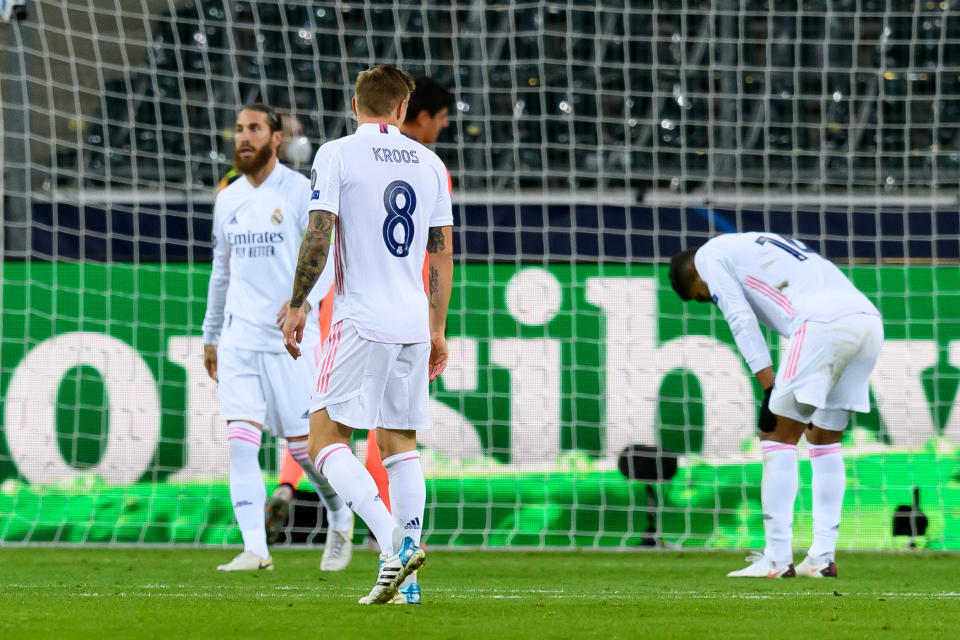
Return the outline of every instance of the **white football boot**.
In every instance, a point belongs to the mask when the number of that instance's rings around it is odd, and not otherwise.
[[[272,557],[263,558],[253,552],[247,551],[243,551],[227,564],[221,565],[217,567],[217,571],[251,571],[262,570],[273,571]]]
[[[324,551],[321,560],[320,571],[341,571],[347,567],[352,557],[353,517],[351,512],[350,528],[344,530],[328,529]]]
[[[754,553],[744,559],[751,564],[743,569],[729,572],[726,577],[743,578],[786,578],[797,576],[793,563],[776,564],[766,558],[763,554],[758,553]]]
[[[837,568],[835,562],[831,560],[823,559],[819,560],[812,558],[808,555],[804,559],[796,568],[796,572],[798,577],[823,578],[837,578]]]
[[[423,565],[425,558],[425,552],[421,547],[415,544],[412,538],[404,537],[395,546],[398,550],[394,555],[381,559],[377,581],[370,593],[359,600],[359,604],[384,604],[392,602],[404,580]]]

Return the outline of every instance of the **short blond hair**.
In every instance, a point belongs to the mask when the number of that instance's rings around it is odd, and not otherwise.
[[[400,70],[390,65],[377,65],[359,74],[355,86],[355,95],[357,110],[364,115],[374,117],[387,116],[395,109],[398,103],[409,98],[415,87],[414,83],[406,72]]]

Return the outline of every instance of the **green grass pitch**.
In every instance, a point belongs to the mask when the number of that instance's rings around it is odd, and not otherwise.
[[[363,607],[355,603],[373,584],[376,559],[372,552],[358,552],[347,572],[319,574],[320,550],[276,550],[274,572],[222,574],[213,569],[233,556],[235,549],[104,549],[0,548],[0,638],[164,638],[376,639],[389,640],[443,638],[711,638],[923,639],[960,638],[960,554],[840,554],[837,580],[731,580],[723,574],[742,565],[742,554],[711,552],[560,552],[430,551],[421,576],[425,601],[421,607],[395,606]]]

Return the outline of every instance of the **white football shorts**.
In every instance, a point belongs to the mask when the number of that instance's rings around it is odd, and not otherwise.
[[[306,436],[309,432],[309,418],[308,411],[315,371],[312,349],[305,347],[303,356],[295,361],[287,352],[266,352],[220,346],[218,350],[218,387],[221,418],[228,421],[233,420],[251,421],[263,425],[264,429],[276,436],[286,438]]]
[[[370,341],[360,336],[351,320],[346,319],[333,325],[322,351],[310,411],[315,412],[325,408],[332,420],[353,428],[369,430],[378,427],[395,430],[429,430],[429,379],[428,366],[431,347],[429,343],[398,344]]]
[[[773,413],[828,430],[841,431],[845,429],[851,412],[869,412],[869,380],[882,346],[884,334],[880,316],[865,314],[849,314],[827,322],[806,321],[796,329],[788,342],[786,352],[780,363],[770,401],[770,408]]]

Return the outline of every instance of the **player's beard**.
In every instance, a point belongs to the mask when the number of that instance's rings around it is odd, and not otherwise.
[[[247,157],[240,156],[241,147],[234,150],[234,166],[246,175],[252,175],[257,173],[267,165],[273,156],[273,151],[269,142],[255,151],[254,155]],[[252,145],[241,149],[253,149]]]

